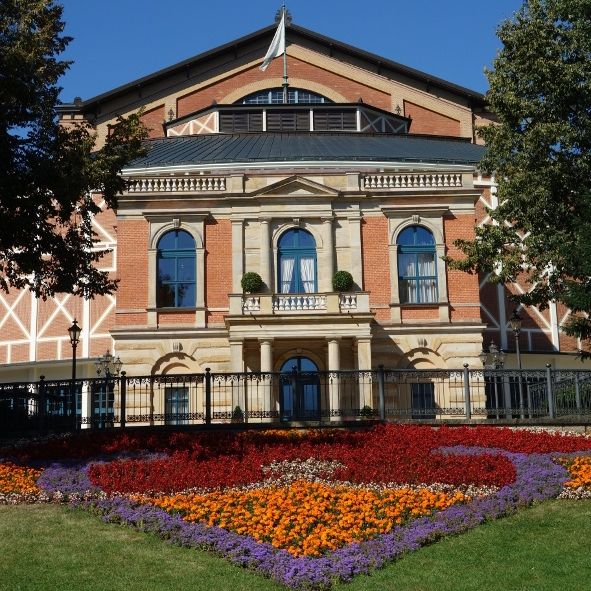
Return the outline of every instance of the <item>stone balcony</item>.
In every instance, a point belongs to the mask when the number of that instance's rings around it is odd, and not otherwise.
[[[230,315],[234,316],[247,315],[296,315],[361,314],[370,313],[368,292],[356,292],[346,293],[328,292],[326,293],[275,294],[268,293],[246,294],[230,294]]]

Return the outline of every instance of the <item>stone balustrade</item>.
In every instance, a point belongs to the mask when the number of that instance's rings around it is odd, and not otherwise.
[[[329,293],[277,294],[266,293],[250,294],[230,294],[230,315],[259,315],[324,314],[355,313],[369,313],[369,296],[367,292],[343,293],[331,292]]]
[[[362,177],[362,187],[364,190],[405,189],[433,189],[463,187],[462,177],[462,173],[397,173],[395,174],[382,174],[366,175]]]
[[[131,180],[128,189],[128,193],[162,193],[166,192],[179,193],[222,192],[226,191],[226,177],[210,176],[188,176],[172,177],[144,177]]]

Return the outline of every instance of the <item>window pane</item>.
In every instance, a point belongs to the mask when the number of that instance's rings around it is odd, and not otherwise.
[[[175,237],[176,232],[172,231],[173,232],[168,232],[161,237],[158,243],[158,249],[162,250],[175,249],[176,241],[176,235]]]
[[[399,234],[397,241],[398,245],[406,246],[410,246],[414,245],[414,227],[408,227]]]
[[[280,260],[280,267],[281,293],[293,293],[295,290],[295,279],[294,274],[295,258],[291,257],[282,256]]]
[[[315,248],[316,246],[315,241],[312,235],[308,232],[304,230],[300,230],[298,233],[299,243],[299,248]]]
[[[398,255],[398,270],[399,276],[413,277],[417,275],[416,262],[416,253],[402,253]]]
[[[178,283],[177,302],[177,307],[195,307],[195,283]]]
[[[195,242],[192,236],[188,232],[180,230],[182,231],[178,231],[177,249],[195,249]]]
[[[426,280],[418,280],[418,287],[419,297],[418,301],[422,303],[433,303],[437,301],[437,290],[436,281],[431,279]]]
[[[175,280],[175,258],[158,258],[158,280],[159,282]]]
[[[195,281],[196,268],[195,267],[195,258],[191,257],[183,257],[177,259],[177,277],[176,277],[178,281]]]
[[[175,307],[175,302],[174,289],[168,284],[159,284],[158,287],[157,299],[157,303],[158,307]]]
[[[417,253],[418,263],[418,275],[423,276],[436,276],[435,263],[435,257],[434,253]]]
[[[399,280],[400,298],[400,302],[404,304],[405,303],[417,303],[417,297],[416,280]]]
[[[433,236],[431,232],[424,228],[416,225],[415,245],[419,246],[428,245],[433,245],[435,244]]]
[[[315,280],[315,259],[310,257],[302,257],[300,260],[300,273],[301,285],[305,293],[312,293],[316,291]]]
[[[289,230],[281,236],[278,244],[279,248],[296,248],[296,230]]]

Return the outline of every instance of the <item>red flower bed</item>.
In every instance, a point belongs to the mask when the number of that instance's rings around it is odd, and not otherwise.
[[[126,431],[109,430],[80,432],[71,436],[30,445],[18,450],[0,450],[0,456],[11,456],[23,461],[39,460],[84,459],[127,452],[145,451],[170,453],[181,450],[197,452],[200,458],[225,454],[229,455],[244,454],[246,449],[252,447],[264,447],[272,444],[299,447],[306,443],[314,443],[317,447],[344,444],[348,446],[366,446],[369,431],[347,431],[328,429],[306,432],[303,436],[301,431],[291,430],[256,431],[223,433],[217,432],[205,433],[186,431],[177,432],[164,430],[160,431],[132,429]],[[369,432],[385,429],[388,433],[387,444],[397,447],[410,438],[419,445],[431,449],[442,446],[462,445],[504,449],[508,451],[527,453],[572,452],[591,449],[591,439],[523,430],[515,431],[504,428],[480,426],[468,427],[443,427],[436,429],[415,425],[389,425],[375,428]]]
[[[359,483],[376,482],[416,483],[439,482],[454,484],[467,483],[502,486],[515,480],[515,471],[508,459],[492,454],[473,456],[456,456],[433,451],[438,447],[458,444],[447,440],[448,430],[435,430],[428,427],[388,425],[361,432],[332,431],[320,437],[290,439],[272,435],[270,441],[265,441],[265,436],[239,435],[217,438],[214,445],[200,437],[190,450],[187,441],[183,440],[184,450],[173,451],[169,457],[155,460],[125,460],[93,465],[88,472],[92,482],[108,492],[176,491],[193,487],[223,487],[259,482],[263,477],[262,467],[276,461],[313,458],[338,461],[345,466],[335,473],[335,478]]]

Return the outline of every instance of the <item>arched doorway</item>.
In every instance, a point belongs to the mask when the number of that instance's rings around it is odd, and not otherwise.
[[[320,382],[317,365],[307,357],[297,356],[289,359],[281,366],[280,405],[280,412],[281,420],[286,421],[320,420],[321,409],[320,404]]]

